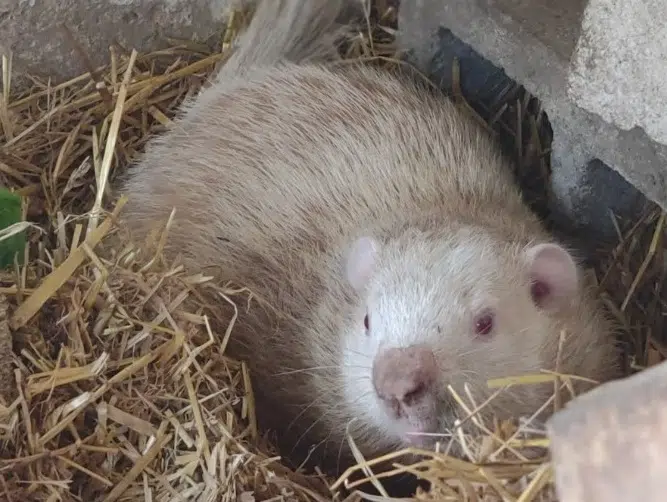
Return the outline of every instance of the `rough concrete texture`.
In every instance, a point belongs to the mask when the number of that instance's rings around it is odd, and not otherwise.
[[[13,67],[18,72],[29,71],[34,75],[53,78],[56,82],[81,74],[87,70],[60,27],[64,22],[88,56],[95,67],[109,63],[109,46],[116,42],[128,50],[135,49],[141,52],[159,48],[164,45],[164,37],[172,37],[202,41],[219,31],[224,11],[220,6],[228,4],[226,0],[203,0],[196,2],[185,0],[0,0],[0,54],[13,53]]]
[[[447,29],[515,80],[540,99],[551,123],[554,135],[552,148],[553,190],[557,202],[554,211],[574,221],[580,220],[580,202],[599,190],[609,191],[609,186],[586,186],[590,162],[596,158],[613,168],[650,199],[667,209],[667,146],[651,140],[644,130],[638,127],[625,131],[576,105],[567,93],[567,87],[570,58],[580,38],[579,22],[585,7],[583,0],[566,0],[559,2],[539,0],[413,0],[402,3],[399,13],[399,44],[416,66],[431,76],[444,69],[435,68],[434,59],[447,60],[453,49],[451,43],[442,37],[443,29]],[[475,91],[474,84],[469,83],[469,90]],[[615,82],[605,82],[613,87]]]
[[[573,56],[569,79],[569,94],[579,106],[626,130],[638,126],[643,128],[652,139],[660,143],[667,144],[667,87],[664,82],[667,77],[667,3],[663,0],[590,0],[582,22],[582,33]]]
[[[664,501],[667,493],[667,387],[667,363],[664,362],[628,378],[607,383],[571,401],[566,408],[553,415],[547,426],[558,497],[561,502],[624,502],[632,500],[647,502]]]
[[[555,200],[557,206],[549,208],[551,219],[556,226],[555,230],[586,254],[590,251],[589,247],[597,241],[617,237],[616,228],[610,216],[610,211],[621,217],[634,215],[644,207],[645,197],[619,174],[598,160],[592,160],[569,172],[557,167],[554,175],[556,188],[559,193],[565,192],[568,197]],[[460,62],[459,82],[466,97],[489,110],[495,110],[517,87],[515,82],[502,70],[480,55],[469,45],[461,41],[448,29],[440,27],[436,32],[430,60],[424,64],[432,78],[446,91],[451,91],[451,77],[455,58]],[[572,208],[569,212],[561,210],[564,203]],[[576,217],[568,217],[573,212]]]

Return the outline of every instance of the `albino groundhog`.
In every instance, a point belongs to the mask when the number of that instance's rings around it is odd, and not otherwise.
[[[334,22],[346,3],[341,0],[262,0],[234,55],[163,136],[154,138],[142,160],[130,170],[121,188],[130,198],[124,218],[138,240],[177,209],[166,250],[170,257],[181,253],[187,267],[248,287],[262,304],[240,309],[228,353],[249,362],[260,426],[277,430],[283,454],[298,463],[312,446],[312,458],[335,471],[350,462],[346,428],[367,458],[409,445],[429,446],[436,439],[447,441],[455,420],[465,416],[452,400],[447,384],[463,395],[466,382],[480,404],[495,391],[486,386],[487,379],[555,369],[560,332],[567,330],[559,370],[603,381],[616,376],[616,355],[612,331],[570,252],[558,244],[523,203],[508,166],[493,140],[448,100],[434,96],[410,80],[359,65],[329,65],[339,28]],[[538,386],[516,386],[497,397],[485,411],[503,418],[531,414],[545,402],[554,384]]]

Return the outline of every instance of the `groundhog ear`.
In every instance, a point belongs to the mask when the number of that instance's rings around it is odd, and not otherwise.
[[[579,287],[579,275],[577,265],[569,252],[558,244],[538,244],[527,250],[530,278],[532,282],[531,293],[534,301],[539,307],[547,309],[557,309],[573,298]]]
[[[355,290],[361,290],[365,287],[373,272],[378,248],[376,241],[370,237],[361,237],[354,242],[348,252],[346,266],[346,278]]]

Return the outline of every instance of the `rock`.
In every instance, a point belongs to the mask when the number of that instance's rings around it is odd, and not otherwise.
[[[597,158],[570,170],[562,168],[560,156],[552,159],[555,164],[552,174],[552,189],[556,196],[547,207],[535,207],[543,216],[547,215],[558,233],[587,254],[593,254],[592,245],[602,240],[610,241],[618,237],[611,217],[611,213],[621,217],[629,217],[640,212],[646,204],[646,197],[616,171],[611,169]],[[451,92],[451,77],[455,58],[460,61],[460,84],[466,99],[489,110],[497,108],[499,102],[513,98],[521,87],[500,68],[496,66],[458,38],[448,29],[439,26],[435,33],[430,60],[422,60],[422,64],[429,76],[445,91]],[[507,148],[508,154],[513,145],[511,141]],[[519,180],[525,190],[525,182]],[[420,56],[416,55],[414,59],[419,60]]]
[[[58,82],[83,74],[87,69],[62,31],[61,26],[64,22],[88,56],[95,67],[109,63],[109,46],[116,42],[129,51],[133,49],[142,52],[166,47],[164,37],[204,41],[221,31],[226,0],[207,0],[196,2],[184,0],[0,0],[0,53],[7,55],[9,51],[13,51],[13,65],[16,73],[28,71],[32,74]]]
[[[640,126],[626,130],[583,108],[567,91],[570,80],[570,60],[575,52],[582,55],[586,40],[596,22],[606,23],[607,40],[618,36],[618,31],[608,25],[618,17],[597,15],[594,10],[605,11],[592,0],[589,8],[586,0],[554,2],[547,0],[479,0],[475,2],[464,0],[415,0],[400,3],[398,43],[418,69],[438,81],[450,79],[449,62],[454,55],[462,56],[462,84],[465,97],[483,101],[512,79],[540,99],[553,129],[551,190],[554,195],[551,210],[559,219],[585,231],[599,229],[598,233],[610,237],[613,229],[602,205],[612,201],[622,216],[630,214],[636,209],[637,190],[667,210],[667,145],[653,140]],[[614,63],[609,62],[596,73],[589,73],[589,80],[597,75],[598,81],[589,85],[573,77],[572,84],[573,95],[582,89],[601,94],[605,88],[615,88],[614,74],[607,69]],[[650,38],[660,33],[649,31],[636,35],[635,48],[651,47],[654,52],[642,60],[647,61],[661,52],[667,38],[652,42]],[[664,91],[658,89],[641,106],[655,106],[653,117],[667,117],[666,107],[657,105]],[[653,65],[652,74],[667,76],[667,56]],[[636,90],[642,89],[641,74],[626,75],[625,86],[633,77],[637,82]],[[629,0],[634,7],[624,10],[637,15],[640,0]],[[627,123],[648,124],[657,122],[647,115],[644,122],[638,119]],[[637,20],[631,20],[625,33],[632,33]],[[601,58],[604,54],[602,40],[595,54]],[[621,176],[602,174],[610,167]],[[584,12],[587,20],[582,34],[580,28]],[[597,202],[590,195],[605,193]],[[650,27],[658,24],[665,17],[659,17]],[[623,113],[609,111],[607,117]]]
[[[570,401],[566,407],[553,415],[547,426],[558,497],[561,502],[624,502],[632,500],[647,502],[663,501],[667,491],[667,384],[667,361],[627,378],[606,383]]]
[[[582,34],[575,49],[568,78],[569,94],[579,106],[624,130],[629,130],[635,127],[642,127],[651,139],[662,144],[667,144],[667,87],[664,82],[667,75],[667,3],[662,0],[590,0],[582,21]]]
[[[646,197],[616,171],[610,168],[598,159],[594,159],[585,164],[578,172],[578,178],[566,177],[562,179],[555,178],[561,173],[558,168],[554,168],[554,183],[562,190],[570,189],[566,197],[560,197],[571,203],[571,209],[564,209],[559,200],[552,201],[550,219],[558,227],[567,231],[570,238],[575,240],[592,255],[603,240],[609,245],[618,241],[617,229],[614,223],[613,217],[635,221],[647,208],[649,204]]]

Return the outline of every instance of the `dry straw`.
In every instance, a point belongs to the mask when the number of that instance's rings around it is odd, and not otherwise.
[[[111,201],[109,183],[169,121],[184,98],[197,92],[212,69],[229,55],[229,41],[247,18],[239,13],[227,28],[220,51],[190,43],[176,43],[169,49],[144,55],[112,48],[108,66],[56,86],[33,77],[25,91],[15,93],[11,85],[11,58],[3,58],[3,91],[0,106],[0,175],[2,183],[25,196],[23,228],[31,239],[24,257],[0,279],[0,500],[11,502],[97,500],[105,501],[332,500],[334,491],[346,484],[352,500],[377,498],[357,492],[358,484],[347,482],[352,471],[361,471],[383,492],[381,479],[394,472],[411,472],[432,482],[431,492],[418,495],[423,500],[528,502],[553,499],[553,469],[546,458],[527,460],[520,449],[549,446],[543,432],[530,428],[530,416],[517,428],[509,424],[483,423],[474,413],[485,405],[449,389],[468,417],[466,433],[456,431],[450,439],[462,448],[465,458],[450,457],[446,441],[439,451],[404,451],[383,459],[363,460],[337,481],[295,473],[284,467],[257,429],[247,366],[224,355],[235,319],[227,319],[228,329],[220,334],[210,329],[211,312],[198,292],[213,287],[223,301],[231,302],[242,292],[225,289],[162,258],[160,248],[168,237],[169,221],[155,245],[140,249],[128,244],[116,222],[125,200]],[[640,368],[663,360],[664,278],[664,215],[654,209],[636,222],[618,222],[618,244],[601,252],[601,264],[596,270],[606,302],[624,327],[631,363]],[[504,100],[481,121],[515,141],[517,162],[524,170],[547,171],[548,159],[541,130],[543,114],[529,107],[529,99],[515,96]],[[383,7],[379,28],[374,22],[347,45],[346,59],[405,69],[405,64],[396,59],[391,44],[392,9]],[[572,388],[568,377],[545,373],[531,379],[554,381],[555,394],[544,406],[558,406],[558,394]],[[492,382],[498,389],[532,383],[527,378]],[[378,460],[390,460],[394,469],[377,471]],[[14,341],[14,356],[10,356],[10,336]],[[405,461],[409,452],[419,460]]]

